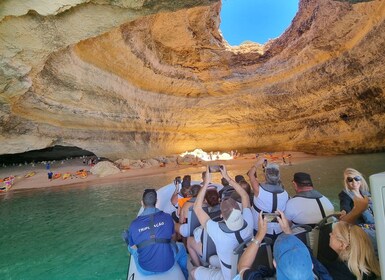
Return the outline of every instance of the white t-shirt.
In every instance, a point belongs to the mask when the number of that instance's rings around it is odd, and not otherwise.
[[[319,223],[323,218],[321,211],[316,199],[312,198],[298,197],[294,197],[289,199],[286,205],[286,208],[284,212],[287,219],[291,221],[295,224],[304,224],[313,225]],[[334,213],[334,207],[330,200],[324,196],[319,198],[321,203],[324,210],[326,216]],[[315,232],[312,230],[309,235],[310,242],[310,246],[313,250],[314,244]]]
[[[217,254],[220,260],[229,265],[231,261],[231,256],[235,247],[239,245],[239,243],[234,233],[226,233],[220,229],[218,223],[211,220],[209,220],[206,225],[208,234],[214,242],[216,246]],[[253,236],[253,219],[252,214],[250,208],[244,208],[242,214],[243,218],[247,223],[247,227],[240,231],[240,235],[244,240]],[[224,280],[231,280],[231,270],[225,267],[221,261],[221,269]]]
[[[296,224],[316,224],[323,219],[320,208],[315,198],[310,198],[298,197],[294,197],[289,199],[286,205],[286,208],[284,212],[287,219],[291,221]],[[334,213],[334,207],[330,200],[324,196],[319,199],[322,205],[326,216]]]
[[[253,202],[261,211],[271,213],[273,205],[273,194],[267,191],[260,187],[258,197],[254,196]],[[289,198],[287,191],[282,192],[277,194],[277,209],[283,211],[284,211],[286,207],[286,203]],[[272,234],[276,233],[277,234],[282,232],[280,225],[274,222],[272,223],[268,223],[267,232],[268,234]],[[259,212],[255,210],[252,205],[252,211],[254,219],[254,228],[258,231]]]

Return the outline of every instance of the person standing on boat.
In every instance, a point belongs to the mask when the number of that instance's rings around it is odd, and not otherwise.
[[[230,198],[221,202],[220,207],[224,221],[220,222],[213,221],[207,213],[202,208],[204,199],[210,180],[210,173],[208,167],[203,186],[198,195],[194,206],[194,210],[201,224],[213,241],[216,247],[218,257],[220,260],[220,268],[208,268],[201,266],[196,267],[191,271],[191,275],[196,279],[202,279],[231,280],[231,258],[234,248],[246,239],[251,237],[253,233],[253,219],[250,207],[250,202],[249,197],[245,190],[227,174],[225,166],[220,166],[219,170],[224,178],[225,178],[240,196],[242,202],[243,210],[241,211],[236,201]]]
[[[254,229],[258,232],[258,227],[259,213],[262,211],[266,213],[275,213],[276,210],[284,211],[289,197],[281,182],[279,166],[274,163],[269,163],[265,169],[265,177],[266,181],[261,184],[257,177],[257,165],[261,164],[259,160],[248,172],[249,179],[254,193],[253,202],[252,201],[253,206],[252,210],[254,219]],[[267,236],[275,240],[282,230],[278,222],[268,222]]]
[[[147,275],[155,274],[165,272],[171,269],[177,261],[186,278],[188,278],[187,263],[187,256],[185,248],[183,244],[174,242],[173,237],[175,233],[174,228],[174,223],[170,214],[165,213],[155,207],[157,196],[155,189],[146,189],[143,194],[142,201],[143,211],[130,225],[128,233],[128,248],[134,259],[138,269],[142,274]]]

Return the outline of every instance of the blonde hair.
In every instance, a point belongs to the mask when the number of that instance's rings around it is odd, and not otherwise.
[[[364,274],[369,275],[372,273],[379,277],[381,273],[380,272],[380,266],[378,260],[375,255],[374,249],[370,239],[366,232],[361,228],[359,226],[340,221],[333,226],[333,231],[337,240],[341,241],[346,247],[338,253],[341,260],[346,261],[349,269],[356,277],[358,280],[362,280]]]
[[[359,176],[361,177],[361,181],[360,190],[367,192],[369,192],[369,188],[367,183],[365,179],[361,173],[355,169],[351,168],[346,168],[344,172],[344,186],[346,191],[350,191],[350,189],[347,182],[347,177],[351,177],[353,178],[357,176]]]

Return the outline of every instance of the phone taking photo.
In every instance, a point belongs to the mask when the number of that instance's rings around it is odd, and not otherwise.
[[[180,176],[177,176],[174,180],[174,184],[180,184],[182,181]]]
[[[281,217],[280,214],[276,213],[262,213],[262,217],[266,219],[268,223],[269,222],[278,222],[277,217]]]
[[[213,165],[209,166],[209,172],[211,173],[220,172],[221,168],[222,170],[222,165]]]

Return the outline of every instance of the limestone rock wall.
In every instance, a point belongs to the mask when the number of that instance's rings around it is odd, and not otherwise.
[[[385,2],[380,0],[357,3],[329,0],[301,0],[299,10],[291,25],[282,36],[263,45],[252,44],[230,47],[219,32],[221,1],[133,1],[98,1],[62,0],[43,5],[37,0],[11,6],[11,1],[0,2],[0,154],[20,152],[57,145],[77,146],[112,159],[125,158],[144,158],[177,153],[199,147],[206,150],[296,150],[317,153],[345,153],[383,150],[385,145],[385,21]]]

